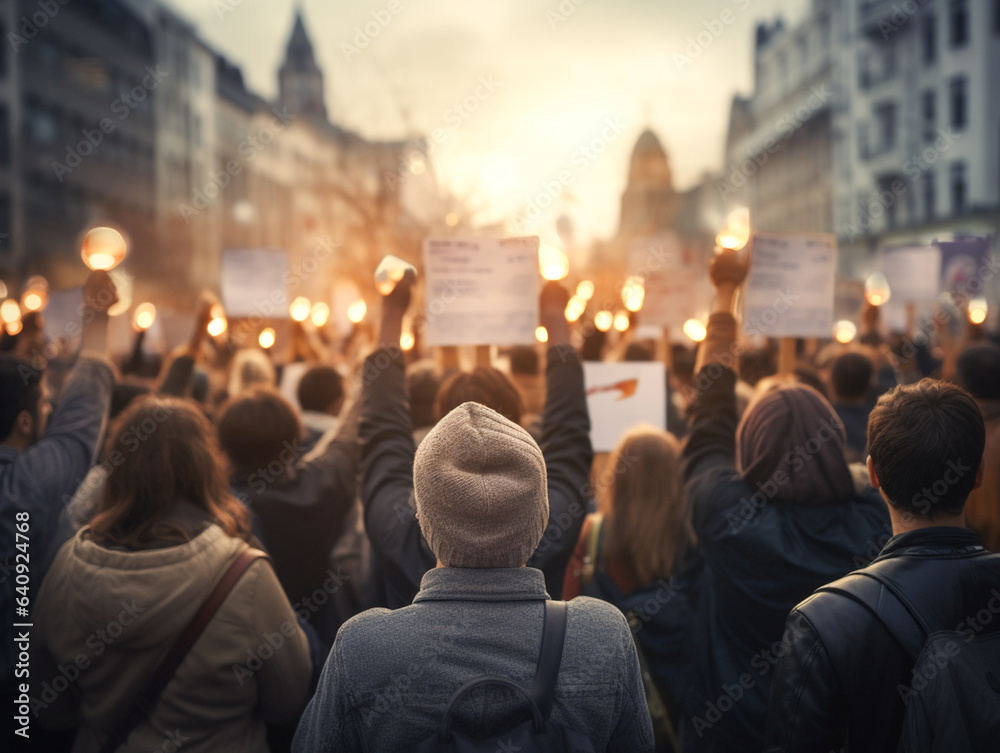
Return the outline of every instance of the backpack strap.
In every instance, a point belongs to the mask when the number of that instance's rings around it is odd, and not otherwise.
[[[544,625],[539,658],[535,676],[531,689],[531,695],[541,713],[543,719],[548,720],[554,700],[555,688],[562,656],[567,622],[567,605],[565,601],[550,601],[545,601]]]
[[[867,571],[857,571],[821,588],[817,592],[836,593],[851,599],[866,608],[887,630],[911,659],[916,662],[931,631],[917,610],[895,584],[882,573]]]
[[[243,573],[257,558],[267,558],[265,553],[251,547],[244,550],[229,566],[194,616],[181,633],[147,684],[128,711],[113,730],[101,748],[99,753],[114,753],[127,739],[136,726],[152,712],[160,696],[179,666]]]

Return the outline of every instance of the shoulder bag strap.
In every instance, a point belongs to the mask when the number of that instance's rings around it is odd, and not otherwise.
[[[565,601],[550,601],[545,601],[544,625],[539,659],[531,691],[531,695],[540,710],[542,718],[547,721],[550,715],[554,700],[555,690],[564,644],[567,619],[567,605]]]
[[[151,713],[164,689],[189,651],[241,576],[254,561],[267,555],[259,549],[247,548],[233,561],[192,619],[179,636],[154,674],[127,714],[113,731],[102,747],[99,753],[114,753],[127,739],[136,726]]]

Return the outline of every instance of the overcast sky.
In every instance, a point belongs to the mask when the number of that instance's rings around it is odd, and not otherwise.
[[[397,138],[449,128],[447,137],[434,151],[433,160],[442,180],[478,208],[481,221],[523,212],[530,199],[544,193],[558,194],[539,231],[548,233],[558,212],[567,212],[580,239],[614,235],[631,149],[644,127],[652,128],[667,149],[677,189],[688,188],[703,171],[721,169],[731,95],[751,92],[754,23],[782,14],[794,23],[810,0],[376,0],[304,0],[300,3],[326,82],[327,107],[332,120],[369,138]],[[242,67],[248,85],[265,97],[277,95],[277,75],[294,17],[295,0],[169,0],[211,45]],[[384,21],[364,48],[353,51],[357,29],[373,19],[373,12]],[[708,46],[696,42],[700,32],[714,31]],[[596,138],[600,154],[583,151]],[[556,187],[559,177],[569,173],[568,185]],[[678,60],[674,54],[690,55],[690,64]],[[465,101],[476,111],[454,109]]]

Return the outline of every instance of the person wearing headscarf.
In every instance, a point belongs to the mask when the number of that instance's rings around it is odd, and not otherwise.
[[[758,393],[738,422],[736,404],[737,321],[731,312],[735,291],[746,275],[746,262],[735,252],[726,251],[714,258],[710,274],[717,293],[707,335],[699,353],[695,386],[698,393],[690,411],[691,429],[684,452],[687,505],[707,574],[698,609],[698,627],[691,639],[693,670],[679,730],[684,751],[761,751],[772,670],[783,651],[784,620],[792,608],[818,587],[868,563],[891,533],[887,510],[874,489],[857,495],[845,455],[845,428],[830,404],[814,389],[802,384],[780,381]]]

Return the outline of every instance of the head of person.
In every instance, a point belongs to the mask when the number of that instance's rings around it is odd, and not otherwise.
[[[299,420],[292,406],[282,396],[272,389],[257,387],[230,399],[222,408],[217,421],[218,436],[224,451],[233,469],[239,472],[265,471],[272,476],[278,476],[295,461],[302,430]]]
[[[302,410],[325,413],[335,416],[339,415],[344,403],[345,395],[342,376],[333,368],[326,366],[314,366],[305,372],[301,378],[297,387],[297,397]]]
[[[509,355],[511,373],[515,375],[532,376],[537,376],[539,373],[539,359],[538,354],[535,348],[524,345],[511,347]]]
[[[991,344],[978,344],[967,348],[960,354],[956,364],[956,381],[978,401],[1000,401],[1000,347]]]
[[[177,523],[181,502],[191,506],[206,520],[216,523],[230,536],[248,538],[250,528],[247,510],[232,494],[226,478],[220,449],[211,425],[203,413],[191,401],[160,395],[147,395],[136,400],[120,415],[111,428],[104,455],[104,463],[110,470],[98,510],[91,522],[91,536],[99,545],[137,548],[154,541],[185,541],[191,538],[191,530]]]
[[[629,431],[619,442],[609,461],[610,482],[599,487],[599,504],[601,511],[608,520],[605,551],[624,563],[637,583],[651,583],[660,578],[669,578],[677,562],[694,540],[693,530],[687,518],[682,476],[680,444],[673,434],[648,426],[640,426]]]
[[[45,429],[50,411],[47,390],[43,380],[43,372],[34,368],[26,360],[8,355],[0,355],[0,443],[22,450],[30,446],[40,439]]]
[[[440,381],[433,363],[424,361],[415,363],[407,369],[406,384],[410,405],[411,425],[414,430],[433,426],[436,420],[435,409],[436,398],[440,385]]]
[[[417,517],[423,535],[440,564],[449,567],[472,568],[510,568],[524,566],[543,538],[549,515],[546,467],[540,449],[527,431],[495,410],[474,402],[465,402],[456,407],[441,419],[418,447],[414,461],[413,478]]]
[[[871,390],[874,368],[870,359],[862,353],[854,352],[848,352],[841,355],[834,361],[831,372],[831,384],[835,398],[839,402],[859,402],[864,400]]]
[[[960,515],[970,492],[982,481],[982,460],[985,444],[985,425],[980,407],[969,393],[955,385],[926,378],[914,384],[900,386],[881,396],[869,417],[867,434],[869,451],[868,466],[872,485],[878,487],[895,513],[925,521]]]
[[[276,383],[276,373],[273,365],[268,355],[258,349],[245,349],[237,352],[234,357],[230,372],[227,392],[230,397],[237,396],[241,393],[254,387],[273,387]]]
[[[444,379],[438,391],[436,407],[437,418],[441,418],[457,407],[467,402],[474,402],[489,407],[515,423],[521,423],[522,401],[520,393],[511,380],[502,372],[495,368],[486,366],[478,366],[472,372],[455,371]]]
[[[745,410],[737,429],[737,457],[741,476],[754,489],[751,501],[756,508],[772,501],[803,505],[821,504],[847,500],[854,495],[854,485],[845,455],[846,434],[843,424],[830,404],[815,389],[795,381],[778,381],[757,395]]]

